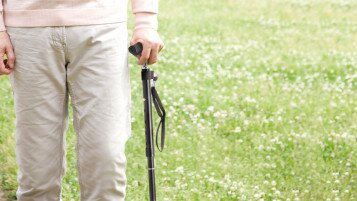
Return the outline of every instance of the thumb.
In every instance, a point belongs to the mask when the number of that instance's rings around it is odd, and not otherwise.
[[[137,38],[135,37],[130,41],[130,45],[133,45],[139,42],[142,43],[142,46],[144,41],[140,38]]]
[[[130,45],[133,45],[140,42],[143,46],[144,48],[144,40],[143,40],[139,38],[134,38],[136,39],[131,40]],[[140,54],[136,56],[138,59],[141,57],[142,51]]]

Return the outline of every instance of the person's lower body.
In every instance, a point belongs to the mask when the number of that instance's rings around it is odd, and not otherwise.
[[[68,127],[68,96],[70,96],[74,115],[73,122],[77,138],[76,146],[77,158],[77,167],[82,201],[115,201],[124,200],[126,185],[126,170],[125,144],[131,133],[130,102],[131,103],[127,45],[128,46],[127,26],[126,22],[105,24],[76,26],[19,27],[6,27],[15,51],[15,69],[10,75],[11,86],[13,91],[16,120],[16,158],[19,165],[17,199],[21,201],[61,201],[61,182],[65,172],[66,161],[65,156],[66,151],[65,134]]]

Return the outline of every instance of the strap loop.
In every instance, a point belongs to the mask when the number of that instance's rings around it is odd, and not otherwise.
[[[165,119],[166,113],[155,87],[153,87],[155,86],[151,87],[151,91],[155,108],[157,112],[157,113],[160,117],[160,122],[157,128],[156,135],[156,144],[159,151],[162,152],[163,148],[164,148],[165,136]],[[158,141],[158,133],[160,126],[161,124],[161,148],[159,148]]]

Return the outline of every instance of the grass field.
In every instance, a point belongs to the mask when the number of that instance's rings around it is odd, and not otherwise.
[[[302,0],[248,0],[244,1],[232,0],[215,1],[211,0],[160,1],[159,30],[166,45],[157,63],[152,67],[159,75],[157,88],[167,112],[167,144],[163,153],[156,152],[156,164],[158,200],[170,201],[183,200],[292,200],[317,200],[332,201],[357,199],[357,152],[357,1],[329,0],[306,1]],[[131,56],[132,118],[132,136],[127,145],[127,200],[143,201],[148,197],[142,98],[140,68]],[[16,166],[14,148],[14,116],[12,94],[7,76],[1,76],[0,84],[0,186],[8,192],[9,198],[14,198],[16,189]],[[63,190],[64,201],[79,200],[79,192],[75,163],[76,157],[74,153],[75,136],[72,123],[67,134],[68,152],[67,173],[64,179]],[[155,115],[155,129],[159,119]]]

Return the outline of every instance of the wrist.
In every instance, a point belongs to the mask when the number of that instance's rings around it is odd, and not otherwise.
[[[157,13],[141,12],[137,13],[135,13],[135,20],[134,31],[141,29],[151,29],[157,31],[158,27],[158,24]]]

